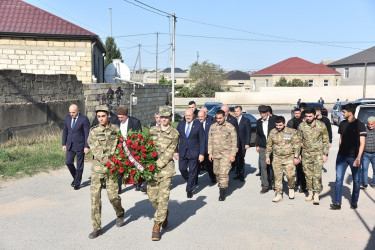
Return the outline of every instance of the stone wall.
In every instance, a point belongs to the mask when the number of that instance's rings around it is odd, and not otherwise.
[[[133,85],[125,83],[98,83],[96,84],[83,84],[83,90],[86,100],[85,107],[86,105],[86,113],[91,122],[94,118],[97,105],[109,105],[114,113],[118,106],[126,106],[130,109],[129,101],[130,99],[130,94],[133,93]],[[134,92],[137,99],[137,105],[131,105],[132,112],[131,116],[138,118],[143,126],[149,126],[150,123],[154,122],[154,113],[158,110],[159,106],[165,105],[170,99],[171,86],[167,85],[151,84],[145,84],[145,86],[136,86]],[[110,94],[110,88],[114,92]]]
[[[77,76],[78,80],[87,83],[91,83],[92,69],[92,62],[91,53],[92,55],[91,40],[85,40],[49,39],[14,38],[0,37],[0,70],[3,69],[20,70],[24,73],[43,74],[49,75],[56,74],[72,74]]]
[[[75,103],[79,106],[80,110],[85,110],[84,97],[82,91],[82,83],[78,81],[75,75],[39,75],[24,73],[18,70],[0,70],[0,143],[4,142],[13,137],[25,137],[34,135],[53,127],[57,127],[62,128],[63,122],[65,117],[68,113],[68,108],[70,104]]]

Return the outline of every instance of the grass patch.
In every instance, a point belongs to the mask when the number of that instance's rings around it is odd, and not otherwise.
[[[17,178],[34,175],[40,172],[45,172],[63,167],[65,164],[65,153],[61,149],[61,131],[58,130],[46,132],[45,134],[25,139],[12,139],[0,147],[0,173],[5,179],[10,177]]]

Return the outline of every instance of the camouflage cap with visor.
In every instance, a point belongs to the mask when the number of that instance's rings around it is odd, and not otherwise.
[[[161,117],[164,116],[168,116],[172,115],[172,107],[170,106],[160,106],[159,109],[159,114]]]

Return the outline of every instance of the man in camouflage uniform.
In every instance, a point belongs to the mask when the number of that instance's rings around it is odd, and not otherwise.
[[[295,165],[299,163],[300,142],[295,130],[291,128],[285,127],[285,118],[282,116],[277,116],[275,120],[275,124],[276,128],[272,129],[269,134],[267,139],[266,154],[266,163],[271,164],[270,156],[273,152],[273,167],[275,182],[276,195],[272,202],[278,202],[282,201],[282,195],[283,185],[282,181],[284,172],[288,181],[289,195],[289,199],[294,199],[295,175]]]
[[[327,129],[324,123],[318,120],[316,120],[315,116],[316,112],[313,108],[305,109],[305,121],[300,124],[297,131],[297,134],[300,138],[302,145],[302,160],[303,170],[305,174],[306,181],[306,185],[309,193],[305,200],[310,201],[314,200],[313,203],[315,205],[319,205],[319,195],[322,190],[322,172],[323,164],[327,162],[329,149],[329,137]]]
[[[219,184],[220,192],[219,201],[225,201],[225,191],[228,186],[229,172],[232,164],[235,160],[236,153],[237,149],[237,135],[235,127],[231,124],[225,120],[225,113],[222,109],[216,112],[216,122],[210,128],[208,138],[208,149],[209,159],[212,163],[213,160],[213,170]]]
[[[99,124],[93,127],[90,131],[88,139],[88,144],[89,144],[94,157],[91,170],[92,171],[90,193],[91,191],[91,213],[92,223],[94,230],[89,236],[92,240],[102,234],[101,229],[101,197],[102,183],[106,182],[107,195],[116,213],[117,218],[116,221],[116,226],[118,227],[122,226],[124,219],[124,210],[121,205],[121,199],[118,193],[118,189],[117,182],[112,175],[108,176],[107,173],[107,168],[106,164],[110,157],[115,151],[118,141],[117,135],[119,132],[119,128],[117,125],[109,123],[109,109],[105,106],[99,106],[96,111],[97,119],[98,117]]]
[[[168,226],[168,206],[170,191],[171,181],[175,171],[173,156],[179,140],[179,134],[170,124],[172,116],[172,108],[169,106],[162,106],[159,108],[160,122],[161,122],[160,126],[155,126],[150,129],[150,134],[155,144],[158,156],[158,160],[156,161],[156,165],[160,172],[155,174],[151,180],[147,183],[147,192],[150,201],[156,210],[154,216],[154,225],[152,235],[152,240],[156,241],[160,240],[160,226],[164,229]]]

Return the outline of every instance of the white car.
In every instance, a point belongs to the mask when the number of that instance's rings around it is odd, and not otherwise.
[[[367,119],[372,116],[374,116],[375,118],[375,104],[364,104],[357,106],[355,113],[355,117],[362,122],[362,123],[367,124]]]

